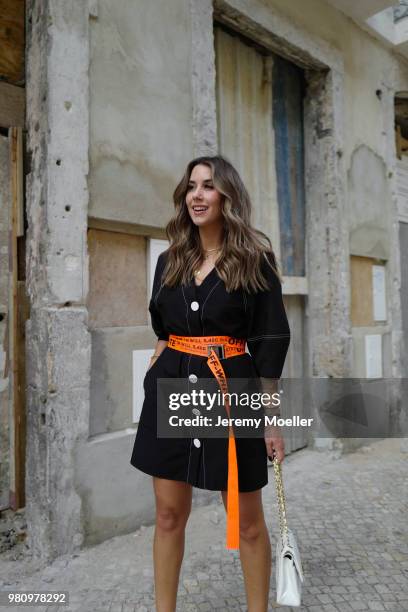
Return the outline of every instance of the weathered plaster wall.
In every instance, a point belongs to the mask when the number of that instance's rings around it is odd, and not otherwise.
[[[91,385],[90,426],[90,436],[101,434],[117,432],[133,426],[132,415],[132,398],[133,394],[132,381],[132,351],[135,347],[141,345],[148,348],[154,345],[156,337],[147,325],[138,327],[120,327],[96,330],[92,331]],[[128,463],[130,448],[123,457],[123,463]],[[109,438],[105,438],[106,444],[109,445]]]
[[[379,155],[374,154],[372,150],[365,145],[361,145],[353,152],[348,175],[349,205],[350,251],[355,255],[375,257],[379,259],[389,259],[392,245],[389,240],[391,229],[391,221],[392,215],[390,183],[385,162]]]
[[[99,0],[97,17],[91,21],[90,106],[90,172],[89,181],[90,197],[89,216],[161,228],[172,214],[173,206],[171,198],[177,177],[181,176],[187,162],[193,155],[191,76],[191,20],[188,0],[157,1],[141,0],[123,0],[113,3],[108,0]]]

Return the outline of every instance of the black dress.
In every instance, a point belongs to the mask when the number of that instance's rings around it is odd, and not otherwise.
[[[248,353],[221,360],[227,378],[255,378],[259,376],[276,379],[280,378],[289,345],[290,331],[282,299],[281,284],[265,260],[262,270],[269,283],[269,290],[249,294],[241,289],[228,293],[215,268],[207,275],[199,287],[193,281],[187,286],[167,287],[162,284],[162,275],[165,264],[166,253],[161,253],[156,268],[152,296],[149,306],[153,328],[159,340],[168,340],[168,335],[195,336],[224,335],[247,339]],[[144,381],[145,397],[130,462],[133,466],[150,475],[168,479],[187,482],[196,487],[211,490],[227,490],[228,458],[228,438],[157,438],[156,403],[157,399],[156,382],[158,378],[181,378],[190,379],[211,378],[212,374],[204,357],[183,353],[167,347],[156,360],[147,372]],[[239,487],[240,492],[250,492],[265,486],[268,482],[266,446],[263,438],[236,438]]]

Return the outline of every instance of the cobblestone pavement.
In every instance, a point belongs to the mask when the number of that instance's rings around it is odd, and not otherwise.
[[[408,611],[408,455],[400,439],[377,441],[352,454],[339,457],[306,449],[288,456],[283,465],[289,524],[297,536],[305,572],[305,582],[302,607],[294,609],[309,612],[344,612],[362,610]],[[70,606],[33,608],[41,612],[149,612],[154,610],[151,547],[153,527],[146,527],[137,532],[111,539],[99,545],[82,550],[80,554],[61,557],[45,569],[39,570],[31,559],[13,561],[10,552],[0,555],[0,590],[69,590]],[[238,554],[224,549],[225,525],[224,512],[220,502],[209,506],[194,508],[187,527],[186,549],[180,584],[178,607],[179,612],[246,610],[244,589]],[[274,548],[278,529],[273,474],[271,469],[269,485],[264,489],[264,505]],[[270,599],[270,610],[275,610],[274,589],[275,574],[273,570]],[[24,612],[32,608],[20,606],[6,609]],[[290,608],[280,607],[281,612],[287,612]]]

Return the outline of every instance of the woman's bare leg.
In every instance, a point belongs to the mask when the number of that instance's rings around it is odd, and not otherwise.
[[[153,477],[153,482],[156,504],[156,520],[153,550],[155,585],[156,608],[157,612],[175,612],[179,577],[184,552],[185,528],[191,510],[192,492],[192,486],[186,483]]]
[[[269,536],[264,518],[262,502],[262,489],[248,493],[239,493],[240,529],[240,559],[243,572],[248,608],[248,612],[267,612],[271,569],[271,549]],[[222,491],[223,502],[226,509],[227,497],[227,491]]]

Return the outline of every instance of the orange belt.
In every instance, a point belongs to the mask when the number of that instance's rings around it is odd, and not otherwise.
[[[223,394],[228,392],[227,379],[219,357],[224,358],[232,357],[244,353],[246,341],[241,339],[237,339],[227,336],[204,336],[194,337],[169,335],[168,347],[187,353],[208,357],[207,364],[215,377]],[[233,426],[229,426],[228,455],[227,514],[227,539],[226,548],[231,549],[239,549],[239,499],[238,472],[236,448]],[[229,418],[230,416],[230,406],[227,398],[225,398],[225,406]]]

